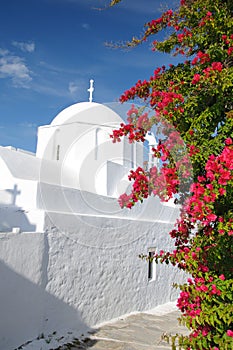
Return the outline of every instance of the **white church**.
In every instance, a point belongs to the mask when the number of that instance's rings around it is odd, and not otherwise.
[[[129,144],[126,138],[119,143],[113,143],[110,135],[124,120],[113,108],[92,101],[93,81],[91,81],[89,102],[77,103],[66,108],[55,117],[50,124],[39,127],[36,154],[31,153],[11,147],[0,147],[0,271],[1,275],[0,294],[0,349],[13,350],[28,341],[35,339],[42,334],[80,334],[89,330],[99,324],[132,312],[145,311],[167,302],[176,300],[178,293],[172,286],[173,281],[179,282],[183,277],[174,268],[143,261],[137,256],[173,248],[168,233],[172,228],[179,214],[179,209],[172,203],[161,203],[158,198],[149,198],[144,204],[135,206],[132,210],[120,209],[117,198],[129,188],[128,174],[129,170],[143,164],[145,151],[144,145],[139,143]],[[149,165],[157,160],[152,159],[150,150],[157,142],[152,134],[147,134]]]

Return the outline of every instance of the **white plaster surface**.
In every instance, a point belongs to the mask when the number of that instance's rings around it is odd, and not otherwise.
[[[52,233],[48,235],[50,250],[50,256],[48,268],[48,280],[47,291],[68,302],[72,299],[72,305],[80,311],[83,320],[91,326],[98,322],[108,320],[128,312],[144,310],[163,303],[169,300],[177,293],[171,289],[172,279],[171,270],[168,266],[158,265],[156,282],[148,282],[147,275],[147,263],[140,260],[138,256],[141,252],[146,252],[150,246],[157,246],[162,249],[168,248],[171,243],[167,237],[162,235],[163,230],[169,230],[172,226],[155,223],[140,223],[136,221],[122,221],[118,219],[94,218],[84,225],[82,218],[75,218],[72,229],[71,217],[68,224],[64,215],[58,231],[54,228]],[[161,285],[166,285],[165,289],[161,294]],[[55,217],[49,213],[51,218],[53,223]],[[79,289],[79,298],[75,293]],[[48,222],[48,230],[51,230]],[[114,221],[118,221],[117,226]]]
[[[38,233],[0,234],[0,249],[2,282],[0,286],[0,299],[3,304],[2,309],[4,316],[0,321],[0,348],[10,350],[43,333],[47,336],[55,331],[57,335],[65,335],[70,331],[74,333],[82,332],[95,325],[132,312],[147,310],[164,303],[176,299],[178,292],[171,287],[174,280],[183,278],[176,270],[164,265],[157,265],[156,280],[148,282],[147,274],[148,268],[147,262],[140,260],[137,256],[141,253],[146,253],[151,246],[155,247],[159,250],[171,247],[171,241],[166,232],[171,228],[171,224],[147,222],[123,219],[94,217],[87,217],[55,213],[47,213],[45,221],[47,229],[44,233]],[[55,227],[53,223],[59,223],[59,228]]]
[[[60,164],[60,184],[66,187],[71,187],[76,188],[94,193],[105,195],[114,194],[119,196],[115,189],[119,174],[125,175],[132,168],[139,164],[142,165],[143,161],[143,145],[132,145],[127,142],[115,143],[110,139],[113,129],[117,128],[123,121],[121,117],[114,111],[108,107],[100,104],[84,102],[73,105],[65,109],[54,118],[50,125],[40,127],[38,131],[37,157],[43,159],[39,176],[46,179],[51,177],[51,170],[48,172],[47,161],[52,161]],[[113,177],[109,167],[109,162],[122,166],[118,168],[118,177]],[[54,173],[52,177],[57,178]]]
[[[143,150],[141,145],[127,145],[126,140],[114,146],[109,139],[109,131],[123,120],[115,112],[104,106],[93,103],[72,105],[60,113],[49,126],[39,127],[37,156],[13,149],[0,147],[0,269],[1,276],[0,293],[1,316],[0,321],[0,349],[11,350],[24,343],[43,334],[48,337],[56,331],[56,336],[68,336],[69,331],[73,334],[81,333],[96,325],[129,313],[144,311],[176,299],[177,291],[172,288],[172,283],[183,279],[183,275],[172,267],[165,265],[157,265],[155,280],[148,281],[148,263],[139,259],[138,255],[142,253],[147,254],[149,249],[172,249],[172,242],[168,235],[179,213],[179,209],[173,203],[161,204],[158,198],[151,198],[145,201],[144,205],[136,205],[132,210],[120,209],[116,197],[128,186],[126,175],[129,169],[136,166],[142,160]]]
[[[158,198],[150,198],[141,205],[139,204],[130,210],[126,208],[125,209],[121,209],[116,198],[101,196],[96,196],[95,194],[85,191],[81,191],[63,187],[50,185],[43,183],[39,183],[38,188],[37,207],[46,211],[75,214],[75,213],[87,215],[106,216],[124,218],[132,218],[153,221],[157,220],[163,222],[167,222],[174,223],[179,213],[179,207],[163,205]]]

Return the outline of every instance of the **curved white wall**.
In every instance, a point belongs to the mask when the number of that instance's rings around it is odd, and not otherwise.
[[[130,312],[147,310],[164,303],[175,300],[178,292],[172,288],[172,283],[182,281],[183,276],[177,269],[160,264],[156,268],[155,280],[148,280],[148,263],[139,259],[138,254],[147,253],[150,248],[158,250],[172,248],[172,243],[167,233],[172,227],[170,223],[150,222],[134,220],[48,212],[45,219],[46,231],[41,233],[0,234],[0,269],[1,273],[0,296],[1,311],[0,326],[0,349],[11,350],[30,340],[36,339],[42,332],[46,335],[56,332],[57,337],[66,335],[68,331],[76,336],[95,325]]]
[[[37,156],[44,162],[47,160],[59,164],[61,171],[61,175],[60,182],[63,186],[76,188],[98,194],[105,195],[113,194],[120,195],[112,188],[116,186],[116,177],[119,181],[119,174],[123,177],[129,170],[139,164],[142,165],[143,161],[143,149],[142,145],[134,144],[131,145],[124,140],[120,143],[113,143],[110,137],[114,128],[118,127],[123,121],[120,116],[111,109],[103,105],[92,103],[78,103],[63,110],[49,125],[38,128],[38,135]],[[117,172],[115,178],[108,174],[109,167],[108,162],[115,163],[123,167],[114,167]],[[47,166],[42,163],[41,177],[46,180],[46,176],[51,177],[51,171],[47,176]]]

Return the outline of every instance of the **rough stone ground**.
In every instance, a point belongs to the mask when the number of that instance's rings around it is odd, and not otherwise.
[[[76,350],[80,349],[103,350],[161,350],[166,350],[171,349],[171,345],[168,345],[166,341],[162,340],[162,335],[165,333],[174,335],[178,333],[183,335],[188,334],[188,330],[184,327],[179,325],[177,318],[180,316],[177,310],[163,315],[159,315],[147,313],[143,313],[132,315],[104,325],[97,329],[83,342],[77,341],[76,345],[68,344],[59,348],[61,350]]]

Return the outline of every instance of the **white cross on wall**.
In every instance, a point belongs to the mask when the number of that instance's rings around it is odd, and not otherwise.
[[[94,89],[93,85],[94,81],[92,78],[90,81],[90,88],[87,90],[90,94],[89,98],[89,102],[92,102],[93,98],[93,93]]]

